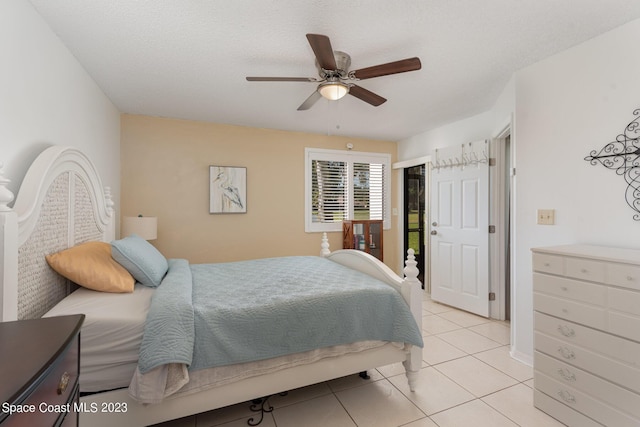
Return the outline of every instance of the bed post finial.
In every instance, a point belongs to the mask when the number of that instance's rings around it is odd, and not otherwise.
[[[322,239],[321,247],[320,256],[325,257],[330,254],[329,244],[328,239],[326,232],[323,232]]]
[[[0,162],[0,212],[7,212],[13,210],[7,205],[14,200],[14,194],[8,189],[8,185],[11,181],[3,175],[2,169],[4,165]]]
[[[422,330],[422,300],[421,283],[418,279],[419,272],[415,258],[415,251],[410,248],[407,251],[407,257],[405,263],[405,267],[403,271],[405,276],[402,289],[403,294],[409,293],[410,309],[419,329]],[[403,362],[405,369],[409,385],[411,391],[415,391],[418,374],[422,363],[422,348],[415,346],[411,346],[407,359]]]
[[[0,321],[17,320],[17,308],[18,302],[17,293],[18,271],[18,230],[17,213],[7,205],[14,200],[14,194],[8,189],[9,179],[4,176],[1,170],[4,165],[0,164],[0,279]]]
[[[405,262],[405,267],[403,270],[404,274],[407,279],[417,279],[419,272],[417,266],[417,262],[415,259],[415,253],[414,249],[410,248],[407,251],[407,258]]]

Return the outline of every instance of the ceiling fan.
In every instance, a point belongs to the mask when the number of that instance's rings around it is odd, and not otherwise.
[[[326,35],[308,34],[306,36],[316,57],[316,65],[320,78],[288,77],[246,77],[246,81],[305,82],[319,83],[317,89],[299,106],[297,110],[306,110],[311,107],[322,97],[332,100],[340,99],[348,93],[353,96],[376,107],[384,103],[386,99],[352,82],[371,78],[417,70],[421,68],[420,58],[415,57],[356,70],[349,71],[351,60],[350,56],[343,52],[333,50],[329,39]]]

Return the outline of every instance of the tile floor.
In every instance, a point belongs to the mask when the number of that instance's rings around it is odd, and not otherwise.
[[[356,375],[291,391],[286,397],[274,396],[271,401],[276,410],[266,416],[261,427],[452,427],[563,426],[559,422],[533,407],[533,389],[532,368],[509,357],[510,332],[508,323],[487,319],[437,303],[425,296],[423,308],[424,362],[416,392],[409,392],[402,364],[386,366],[370,372],[371,380],[363,380]],[[164,427],[232,427],[247,426],[247,420],[253,416],[247,402],[229,407],[161,424]]]

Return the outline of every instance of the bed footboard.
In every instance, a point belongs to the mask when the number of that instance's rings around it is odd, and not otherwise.
[[[413,248],[408,250],[404,271],[404,279],[402,279],[387,266],[376,258],[362,251],[347,249],[330,252],[327,234],[323,233],[320,255],[333,261],[367,274],[390,285],[400,292],[409,307],[420,330],[422,329],[422,291],[421,283],[417,278],[419,273]],[[407,359],[403,362],[411,391],[415,390],[417,375],[422,363],[422,348],[411,346]]]

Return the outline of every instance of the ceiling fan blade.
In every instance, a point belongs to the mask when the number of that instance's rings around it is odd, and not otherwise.
[[[290,82],[314,82],[319,81],[315,78],[293,77],[246,77],[246,81],[267,81]]]
[[[313,50],[320,67],[326,70],[335,70],[337,67],[332,47],[329,39],[327,36],[316,34],[307,34],[306,36]]]
[[[350,85],[349,94],[354,96],[359,99],[372,105],[377,107],[387,101],[386,99],[368,90],[356,85]]]
[[[316,90],[298,107],[297,111],[307,110],[313,106],[321,97],[322,99],[322,95]]]
[[[402,60],[356,70],[352,72],[356,78],[362,80],[376,77],[417,70],[421,69],[421,63],[419,58],[415,57]]]

